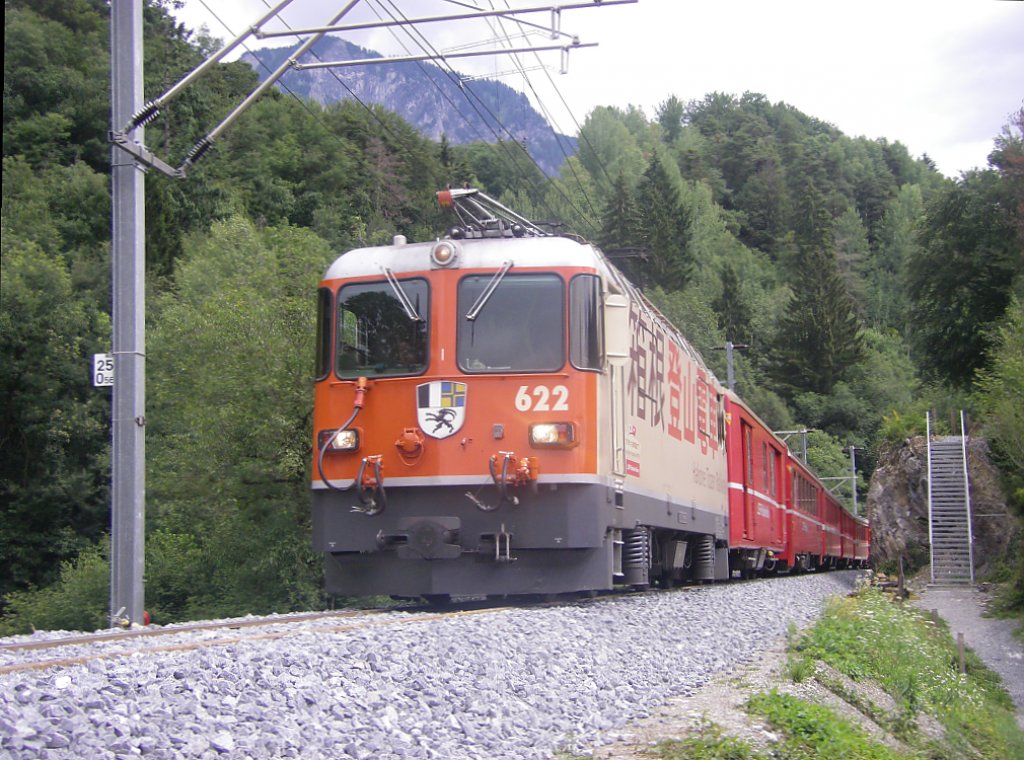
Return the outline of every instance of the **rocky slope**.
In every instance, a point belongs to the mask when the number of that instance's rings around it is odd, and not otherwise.
[[[873,537],[871,552],[876,566],[903,556],[908,572],[929,562],[928,504],[927,479],[928,472],[926,439],[920,436],[883,450],[869,488],[867,499],[867,513],[872,523]],[[968,439],[968,475],[970,487],[976,577],[983,578],[1005,559],[1016,532],[1021,528],[1008,510],[1000,485],[998,472],[990,460],[987,441],[977,437]]]

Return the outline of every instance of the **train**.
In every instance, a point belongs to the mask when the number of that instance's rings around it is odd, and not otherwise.
[[[846,509],[737,394],[724,387],[691,344],[596,246],[574,236],[552,234],[475,188],[439,191],[438,200],[457,220],[446,236],[414,244],[397,235],[390,245],[354,249],[337,257],[319,283],[313,413],[312,548],[324,555],[326,592],[346,596],[386,595],[439,602],[458,597],[584,594],[624,588],[670,587],[681,583],[864,565],[869,560],[870,524]]]

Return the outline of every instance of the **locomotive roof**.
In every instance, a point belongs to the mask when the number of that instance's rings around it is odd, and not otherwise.
[[[679,329],[658,310],[643,293],[630,283],[610,264],[601,251],[590,244],[569,237],[551,236],[528,236],[524,237],[492,237],[461,239],[443,238],[444,242],[454,244],[458,251],[458,264],[455,270],[494,269],[511,260],[514,269],[557,267],[592,269],[607,275],[616,291],[627,291],[652,320],[661,324],[667,335],[711,377],[716,388],[721,384],[699,353]],[[430,253],[441,240],[418,243],[407,243],[399,236],[392,245],[353,249],[339,256],[330,266],[324,276],[324,280],[331,280],[382,275],[386,269],[396,274],[431,270]]]
[[[604,257],[592,246],[566,237],[551,236],[515,238],[508,237],[454,240],[446,238],[446,242],[453,244],[458,248],[458,269],[495,268],[510,260],[515,267],[576,267],[606,269]],[[404,243],[400,238],[393,245],[353,249],[339,256],[327,270],[324,280],[379,274],[385,267],[396,273],[426,270],[430,268],[430,252],[439,241],[416,243]]]

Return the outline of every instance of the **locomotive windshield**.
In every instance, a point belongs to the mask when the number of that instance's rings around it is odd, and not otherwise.
[[[475,312],[473,320],[466,318],[487,288],[495,282],[494,274],[469,275],[459,282],[457,311],[459,315],[457,343],[458,364],[463,371],[471,373],[541,372],[561,369],[565,362],[564,282],[555,274],[509,274],[498,280],[493,291]]]
[[[402,280],[398,290],[387,282],[353,284],[342,287],[338,297],[336,369],[339,378],[357,378],[361,376],[389,376],[419,374],[425,370],[427,362],[427,336],[429,332],[429,290],[427,282],[421,279]],[[417,318],[412,318],[400,300],[398,294],[404,294],[408,299]]]

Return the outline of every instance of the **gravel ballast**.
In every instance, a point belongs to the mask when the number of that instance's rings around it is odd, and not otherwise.
[[[410,613],[391,613],[385,622],[351,630],[319,630],[203,648],[94,660],[75,666],[0,675],[0,754],[49,757],[161,757],[504,758],[548,758],[557,751],[601,744],[601,735],[647,715],[669,697],[690,693],[715,675],[751,658],[785,632],[790,621],[800,626],[819,616],[825,597],[851,591],[858,573],[849,571],[609,598],[583,604],[503,610],[420,620]],[[21,660],[38,659],[40,655],[26,652]]]

